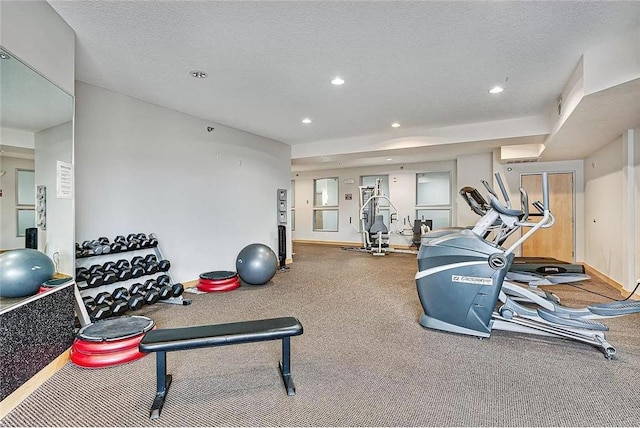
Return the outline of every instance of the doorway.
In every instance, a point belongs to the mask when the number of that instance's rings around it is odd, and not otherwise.
[[[529,257],[551,257],[563,261],[571,263],[575,262],[575,254],[574,187],[574,172],[548,174],[550,209],[555,218],[555,224],[549,229],[540,229],[522,244],[522,256]],[[525,189],[529,198],[529,212],[536,215],[538,211],[530,204],[535,201],[542,201],[542,174],[521,174],[521,187]],[[533,216],[530,220],[537,221],[540,217]],[[521,232],[525,234],[529,227]]]

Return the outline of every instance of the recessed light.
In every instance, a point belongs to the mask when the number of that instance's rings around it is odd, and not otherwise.
[[[392,158],[387,158],[386,161],[392,161]]]
[[[397,128],[401,126],[398,122],[395,122],[391,124],[392,129],[393,128]]]
[[[3,52],[0,52],[0,59],[10,59],[11,57],[7,54]]]
[[[345,83],[345,81],[341,78],[337,76],[330,82],[334,85],[339,86]]]
[[[313,121],[309,118],[304,118],[302,121],[302,123],[307,124],[309,124]]]
[[[209,75],[206,72],[202,71],[195,70],[190,72],[190,75],[195,78],[205,78]]]
[[[494,94],[498,94],[504,91],[504,88],[500,86],[496,86],[489,90],[489,93]]]

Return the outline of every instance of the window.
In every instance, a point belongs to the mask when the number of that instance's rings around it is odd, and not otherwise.
[[[332,177],[334,178],[314,179],[314,192],[313,231],[338,231],[338,177]]]
[[[432,220],[434,230],[451,226],[451,174],[448,170],[444,172],[432,172],[416,174],[416,219],[423,220]]]
[[[295,180],[291,180],[290,192],[291,198],[291,209],[290,213],[291,223],[291,230],[294,231],[295,229]]]
[[[35,171],[29,170],[16,169],[16,212],[17,224],[16,237],[22,237],[26,235],[26,229],[36,227],[35,204],[35,196],[36,192],[35,179]]]

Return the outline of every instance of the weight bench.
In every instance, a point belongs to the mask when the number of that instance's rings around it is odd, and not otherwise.
[[[175,351],[264,341],[282,339],[282,361],[279,365],[280,372],[283,380],[287,395],[295,395],[295,386],[290,371],[290,337],[303,334],[303,327],[295,317],[283,317],[270,319],[211,325],[196,326],[192,327],[152,330],[147,332],[139,344],[139,351],[146,353],[156,352],[157,358],[156,366],[157,376],[157,386],[156,395],[150,411],[150,419],[158,419],[173,377],[166,373],[166,352]]]

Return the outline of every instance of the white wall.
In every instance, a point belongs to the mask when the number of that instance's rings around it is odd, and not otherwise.
[[[622,136],[602,148],[585,160],[585,223],[586,245],[585,261],[592,267],[625,286],[629,287],[625,280],[625,269],[627,253],[624,243],[624,236],[628,233],[625,207],[627,196],[627,188],[624,170],[626,162]]]
[[[456,224],[462,226],[468,226],[473,225],[477,222],[479,218],[468,206],[458,192],[462,187],[469,186],[478,189],[482,195],[486,198],[486,191],[484,187],[481,183],[481,179],[491,183],[493,182],[493,175],[492,153],[485,153],[479,154],[460,156],[457,159],[457,184],[455,200],[456,202]]]
[[[0,45],[63,89],[70,94],[74,94],[75,64],[75,33],[45,0],[15,1],[2,0],[0,4]]]
[[[32,132],[21,130],[5,127],[0,127],[0,145],[4,145],[17,147],[33,149],[35,146],[34,133]]]
[[[452,171],[452,201],[455,201],[458,186],[456,182],[456,166],[455,161],[438,162],[398,165],[385,165],[374,167],[350,168],[331,170],[298,172],[293,174],[291,178],[295,181],[295,206],[296,228],[293,234],[293,239],[300,240],[325,241],[357,244],[361,242],[361,236],[358,232],[359,212],[359,206],[358,202],[360,177],[367,175],[389,175],[389,197],[398,212],[399,221],[392,224],[390,228],[390,244],[395,245],[411,245],[413,221],[415,217],[416,179],[416,173],[447,171]],[[339,187],[339,232],[327,232],[313,231],[312,223],[313,209],[313,179],[338,177]],[[456,219],[455,204],[453,204],[452,221]],[[345,194],[352,194],[352,200],[345,200]],[[399,229],[406,229],[404,234],[397,233]]]
[[[2,189],[2,197],[0,197],[0,249],[5,250],[25,247],[25,237],[17,237],[16,191],[16,169],[21,169],[34,170],[34,160],[0,156],[0,170],[6,171],[6,174],[0,178],[0,189]]]
[[[260,242],[270,246],[277,254],[277,188],[290,188],[290,146],[245,132],[206,121],[79,82],[76,87],[76,120],[75,147],[76,183],[76,237],[79,242],[101,236],[113,237],[137,232],[156,233],[163,251],[172,264],[172,274],[177,281],[196,280],[201,272],[216,270],[235,270],[235,260],[239,251],[248,244]],[[206,132],[209,126],[215,127],[214,132]],[[288,253],[290,258],[291,246],[289,242]]]
[[[38,248],[54,260],[53,254],[58,253],[59,262],[57,267],[59,272],[70,275],[74,275],[74,207],[72,199],[57,198],[57,161],[72,164],[73,160],[72,140],[73,130],[73,125],[71,121],[64,124],[41,131],[35,134],[35,149],[36,185],[46,185],[46,219],[47,227],[46,232],[39,227],[38,236],[39,243]]]

